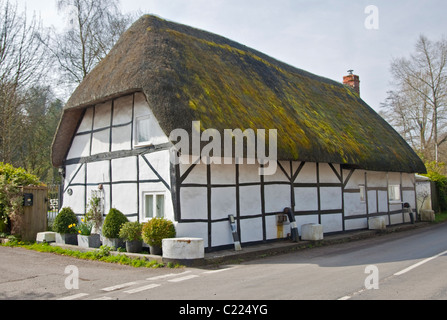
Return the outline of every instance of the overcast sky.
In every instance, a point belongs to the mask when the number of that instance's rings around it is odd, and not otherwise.
[[[411,0],[407,1],[359,0],[191,0],[121,0],[122,11],[139,11],[143,14],[148,13],[157,15],[163,18],[219,34],[265,53],[277,59],[296,67],[341,82],[348,69],[354,69],[354,73],[360,75],[361,85],[361,97],[374,109],[379,110],[380,103],[384,101],[390,88],[391,78],[389,70],[391,59],[397,57],[408,56],[413,50],[415,42],[421,33],[426,35],[429,39],[436,40],[447,34],[447,0]],[[63,27],[63,22],[56,9],[56,0],[17,0],[22,7],[26,2],[29,11],[33,11],[40,15],[45,26]],[[378,10],[378,29],[365,27],[365,21],[372,27],[377,26],[375,16],[370,10],[367,14],[364,9],[373,4]]]

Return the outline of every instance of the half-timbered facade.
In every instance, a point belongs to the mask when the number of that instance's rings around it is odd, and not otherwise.
[[[148,221],[154,217],[165,217],[175,222],[178,236],[203,238],[208,251],[232,245],[233,241],[228,215],[234,215],[242,245],[286,238],[291,228],[280,218],[286,207],[293,210],[298,226],[309,223],[322,223],[325,234],[368,228],[368,218],[384,215],[390,225],[409,222],[410,218],[401,205],[406,202],[416,209],[415,173],[426,171],[422,162],[400,136],[349,88],[338,83],[283,64],[254,50],[212,34],[145,15],[128,30],[107,57],[98,65],[77,89],[67,104],[53,144],[53,164],[64,171],[64,207],[70,206],[79,216],[87,212],[89,199],[93,192],[102,194],[105,214],[112,208],[120,209],[130,220]],[[175,164],[170,133],[178,127],[192,133],[192,121],[201,121],[203,130],[213,128],[221,132],[225,129],[278,129],[278,154],[277,169],[274,175],[259,175],[260,164],[204,164]]]

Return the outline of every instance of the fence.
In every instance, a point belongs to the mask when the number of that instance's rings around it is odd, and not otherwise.
[[[60,187],[62,187],[58,184],[52,184],[48,185],[48,206],[47,215],[48,223],[48,227],[51,228],[58,213],[60,208],[61,203],[60,194]]]

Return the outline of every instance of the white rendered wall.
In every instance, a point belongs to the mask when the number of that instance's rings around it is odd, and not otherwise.
[[[68,163],[74,163],[66,166],[66,171],[64,197],[64,207],[72,207],[76,214],[83,215],[88,209],[88,203],[93,191],[97,191],[99,186],[103,188],[104,210],[107,214],[111,208],[115,208],[123,212],[132,221],[140,220],[144,223],[144,194],[152,192],[163,193],[165,197],[165,217],[174,221],[174,216],[170,190],[170,173],[169,150],[137,155],[121,156],[122,152],[131,152],[142,148],[163,144],[169,141],[154,116],[143,93],[135,93],[87,108],[74,138],[66,159]],[[146,145],[136,146],[135,140],[136,132],[135,120],[140,116],[149,117],[151,138]],[[100,160],[103,156],[107,160]]]
[[[227,217],[230,213],[238,218],[241,243],[259,242],[277,239],[286,236],[290,231],[290,226],[286,223],[282,234],[276,225],[276,214],[283,212],[284,208],[292,206],[292,192],[295,203],[295,213],[299,231],[302,225],[310,223],[322,223],[325,233],[330,233],[361,229],[367,229],[368,216],[385,215],[391,224],[409,222],[409,215],[403,216],[401,203],[396,204],[388,202],[388,185],[401,185],[403,203],[408,201],[414,209],[414,175],[408,174],[376,172],[360,170],[342,170],[339,165],[308,163],[304,164],[292,184],[290,180],[300,167],[301,163],[280,162],[282,169],[279,168],[275,175],[261,178],[258,173],[259,166],[243,164],[237,170],[235,165],[211,165],[209,171],[205,164],[196,165],[185,179],[180,190],[180,222],[178,226],[179,235],[205,238],[205,247],[211,248],[232,244],[231,230]],[[367,186],[367,201],[360,201],[360,186]],[[192,167],[189,165],[180,165],[180,175],[184,174]],[[207,204],[210,196],[210,208]],[[209,177],[211,184],[206,184]]]
[[[409,214],[402,215],[402,203],[409,203],[412,208],[415,209],[415,174],[374,172],[361,170],[356,170],[347,183],[344,195],[345,212],[346,222],[346,230],[354,230],[363,228],[367,228],[368,219],[364,217],[355,218],[355,217],[365,215],[382,215],[387,216],[387,222],[392,225],[410,222]],[[388,201],[388,189],[390,185],[399,185],[401,190],[402,197],[401,201],[395,202]],[[360,201],[360,186],[367,186],[367,201]],[[344,177],[349,176],[349,170],[344,170]],[[352,217],[356,219],[348,219]]]
[[[416,182],[417,188],[417,193],[418,209],[421,210],[433,210],[432,205],[431,184],[430,180],[419,180]]]
[[[184,178],[176,196],[179,200],[179,210],[177,218],[174,209],[177,204],[172,201],[171,170],[169,150],[155,152],[131,153],[146,147],[163,145],[169,141],[154,116],[142,92],[99,104],[87,109],[68,153],[64,193],[64,206],[71,206],[78,215],[84,214],[92,191],[97,190],[99,185],[103,187],[104,206],[106,214],[112,208],[117,208],[133,221],[138,220],[144,222],[144,198],[147,193],[161,194],[165,196],[165,217],[176,222],[178,237],[196,237],[204,239],[206,249],[231,245],[233,241],[228,215],[236,216],[242,243],[262,242],[286,237],[290,230],[290,224],[278,227],[276,217],[286,208],[293,208],[299,231],[304,223],[322,223],[325,234],[367,228],[369,216],[386,215],[390,224],[409,222],[409,216],[401,214],[402,202],[408,202],[415,209],[415,175],[342,169],[340,165],[280,161],[275,175],[260,177],[258,164],[224,165],[180,165],[178,174]],[[150,117],[151,140],[144,146],[136,145],[135,120],[140,117]],[[388,202],[388,188],[391,184],[401,186],[402,201],[395,203]],[[365,201],[360,201],[360,187],[367,189]],[[190,168],[189,174],[184,176]]]

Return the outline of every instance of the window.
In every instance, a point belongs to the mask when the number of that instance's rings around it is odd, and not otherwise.
[[[389,201],[392,202],[401,202],[401,190],[400,185],[390,185],[389,188]]]
[[[360,193],[360,201],[362,202],[366,202],[366,189],[364,185],[360,185],[359,187]]]
[[[150,134],[150,116],[143,116],[141,117],[137,117],[136,120],[136,130],[135,145],[138,146],[144,145],[148,145],[151,137]]]
[[[159,218],[164,218],[165,214],[165,195],[161,193],[145,193],[144,196],[144,220],[149,220],[156,217]]]

